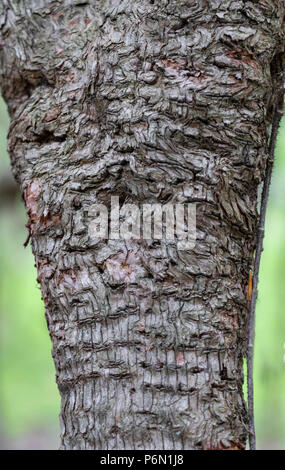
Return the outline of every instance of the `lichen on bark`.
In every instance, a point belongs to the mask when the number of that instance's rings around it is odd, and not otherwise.
[[[61,399],[61,449],[244,449],[248,430],[246,408],[243,396],[243,361],[247,340],[247,286],[255,245],[257,218],[257,189],[263,179],[268,153],[268,140],[275,91],[278,81],[271,63],[284,51],[284,2],[278,0],[234,1],[103,0],[95,1],[2,0],[0,8],[0,34],[1,88],[10,113],[9,148],[13,172],[21,188],[29,218],[29,227],[47,318]],[[93,203],[109,204],[113,195],[130,203],[197,203],[197,243],[192,251],[179,251],[175,243],[113,240],[92,241],[88,235],[88,210]]]

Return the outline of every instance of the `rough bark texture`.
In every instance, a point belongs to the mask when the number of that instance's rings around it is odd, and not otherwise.
[[[278,79],[274,64],[284,49],[284,2],[280,0],[190,0],[107,0],[93,1],[3,0],[0,8],[1,48],[1,87],[11,115],[9,147],[14,174],[21,187],[29,218],[29,228],[44,301],[61,397],[62,449],[244,449],[247,433],[247,415],[242,391],[243,363],[247,340],[247,283],[253,257],[257,219],[257,188],[263,178],[267,157],[273,98]],[[193,251],[178,251],[175,243],[136,241],[91,241],[88,235],[88,209],[95,201],[109,205],[111,195],[118,195],[120,200],[137,203],[197,202],[198,239]]]

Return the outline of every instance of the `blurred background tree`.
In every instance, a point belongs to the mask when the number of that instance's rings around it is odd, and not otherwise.
[[[59,428],[58,417],[60,404],[55,379],[55,371],[51,354],[51,344],[44,316],[44,308],[39,287],[36,281],[36,272],[30,246],[24,249],[23,244],[27,237],[25,208],[12,177],[7,150],[7,135],[9,120],[4,102],[0,100],[0,326],[1,330],[0,357],[0,436],[2,449],[57,449],[59,444]],[[261,267],[257,316],[255,359],[255,405],[257,437],[257,447],[268,449],[285,449],[285,402],[283,395],[285,388],[285,189],[285,118],[283,120],[278,140],[277,154],[266,224],[264,250]]]

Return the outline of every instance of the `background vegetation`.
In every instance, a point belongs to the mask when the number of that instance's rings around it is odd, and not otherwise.
[[[55,382],[55,372],[51,354],[51,344],[45,322],[43,305],[39,288],[36,281],[36,272],[30,246],[24,249],[23,244],[27,236],[25,210],[17,191],[14,196],[9,160],[6,149],[6,138],[9,122],[5,106],[1,99],[0,104],[0,193],[3,186],[11,184],[12,190],[7,190],[8,197],[0,197],[0,370],[0,429],[1,449],[50,449],[58,447],[59,426],[58,422],[59,406],[59,397]],[[278,141],[277,158],[273,178],[266,226],[265,249],[262,260],[257,316],[255,366],[255,399],[257,438],[258,448],[285,449],[285,317],[284,313],[285,307],[285,118],[283,120]]]

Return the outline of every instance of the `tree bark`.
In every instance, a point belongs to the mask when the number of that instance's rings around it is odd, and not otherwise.
[[[284,54],[284,2],[280,0],[196,0],[115,0],[93,1],[3,0],[0,7],[1,87],[10,112],[9,149],[13,171],[22,191],[29,218],[29,230],[51,338],[61,400],[61,449],[244,449],[248,432],[247,413],[243,395],[243,361],[247,344],[248,281],[256,240],[258,187],[264,178],[275,93],[281,81],[276,64]],[[91,240],[88,234],[90,205],[100,202],[108,206],[113,195],[119,196],[121,203],[197,203],[197,240],[194,250],[180,251],[174,243],[140,240]]]

